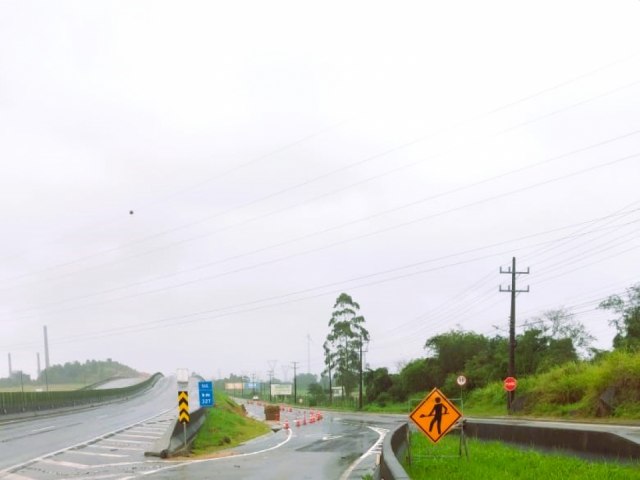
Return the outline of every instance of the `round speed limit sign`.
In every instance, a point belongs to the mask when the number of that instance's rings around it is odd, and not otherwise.
[[[457,384],[461,387],[465,385],[467,380],[465,376],[461,375],[457,377]]]

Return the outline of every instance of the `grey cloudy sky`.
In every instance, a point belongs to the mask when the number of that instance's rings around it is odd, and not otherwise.
[[[291,377],[291,363],[317,374],[323,367],[322,347],[335,298],[346,291],[359,303],[371,336],[367,364],[394,370],[403,362],[422,356],[426,338],[457,327],[493,336],[508,327],[509,295],[497,291],[510,280],[498,271],[515,257],[531,273],[518,279],[532,291],[518,296],[519,323],[564,305],[597,337],[596,347],[610,348],[613,334],[605,314],[595,308],[600,300],[639,281],[640,77],[640,1],[278,2],[46,1],[0,1],[0,216],[3,225],[0,240],[0,376],[7,376],[6,353],[12,354],[14,368],[36,373],[36,352],[43,352],[42,327],[48,325],[52,363],[112,358],[142,371],[170,373],[183,366],[209,376],[243,373],[264,378],[270,361],[277,361],[275,375]]]

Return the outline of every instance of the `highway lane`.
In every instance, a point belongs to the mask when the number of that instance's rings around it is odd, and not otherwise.
[[[218,478],[236,480],[279,480],[285,478],[312,480],[360,480],[364,475],[373,473],[384,435],[402,421],[406,421],[406,416],[334,413],[326,413],[323,420],[313,423],[309,423],[309,411],[306,415],[307,423],[296,427],[296,419],[306,418],[300,409],[290,413],[286,412],[283,418],[289,421],[290,429],[260,438],[213,458],[184,462],[168,463],[154,471],[148,471],[127,478],[147,477],[153,479],[167,479],[181,478],[199,480]],[[261,415],[260,408],[248,406],[248,411],[258,417]]]
[[[123,427],[93,441],[76,442],[69,446],[70,439],[56,444],[56,448],[65,445],[63,449],[55,452],[51,449],[34,460],[31,449],[31,457],[18,468],[10,468],[0,473],[0,480],[50,480],[60,478],[111,479],[129,480],[144,478],[202,478],[259,479],[305,478],[310,479],[361,479],[364,474],[373,472],[377,454],[381,448],[381,441],[387,429],[374,426],[395,422],[369,416],[353,414],[331,414],[321,421],[311,423],[309,413],[297,410],[283,415],[290,421],[291,429],[269,434],[222,453],[217,458],[201,459],[178,458],[167,460],[145,457],[144,452],[175,417],[175,412],[138,423],[129,428]],[[61,434],[65,424],[72,428],[69,415],[54,419],[62,423],[38,424],[29,422],[29,427],[13,432],[13,449],[28,437]],[[175,381],[160,389],[168,390],[167,401],[175,407]],[[263,419],[263,407],[254,405],[247,408],[255,417]],[[109,415],[108,410],[102,410],[100,415]],[[111,429],[121,424],[111,422]],[[300,426],[296,426],[296,418],[300,418]],[[306,425],[302,424],[303,417],[307,419]],[[145,410],[144,415],[152,412]]]
[[[175,378],[162,378],[153,388],[142,394],[129,399],[95,407],[76,411],[68,411],[63,414],[47,415],[0,423],[0,476],[17,466],[71,447],[84,444],[97,438],[125,428],[144,420],[159,416],[164,412],[175,416],[177,400]]]

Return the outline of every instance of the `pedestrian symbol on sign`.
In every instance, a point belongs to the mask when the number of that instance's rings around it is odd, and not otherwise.
[[[432,409],[429,415],[421,414],[420,418],[431,416],[434,416],[429,425],[429,432],[431,432],[435,423],[437,426],[438,435],[441,435],[441,430],[442,414],[448,414],[448,410],[446,406],[442,402],[440,397],[435,397],[435,404]]]

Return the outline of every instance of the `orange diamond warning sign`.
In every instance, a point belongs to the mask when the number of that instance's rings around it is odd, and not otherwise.
[[[411,420],[429,437],[432,442],[437,443],[455,424],[462,416],[456,407],[435,387],[427,396],[414,410],[410,415]]]

